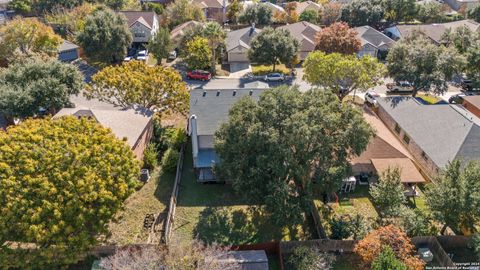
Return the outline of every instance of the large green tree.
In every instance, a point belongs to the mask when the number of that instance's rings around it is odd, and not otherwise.
[[[162,27],[152,36],[147,45],[149,52],[153,54],[158,61],[160,64],[162,60],[162,59],[166,59],[171,51],[173,47],[173,46],[168,29]]]
[[[430,1],[430,2],[423,3],[421,4],[417,4],[417,16],[416,16],[418,20],[424,23],[440,23],[444,21],[446,19],[444,13],[442,9],[443,5],[439,3],[434,1]]]
[[[243,8],[242,7],[238,0],[233,0],[227,8],[226,16],[233,24],[237,23],[238,19],[239,16]]]
[[[448,90],[448,82],[452,80],[453,76],[462,72],[466,64],[466,60],[464,56],[460,55],[455,48],[440,46],[436,46],[420,33],[416,33],[398,42],[391,48],[387,57],[387,66],[389,75],[396,81],[407,81],[413,84],[413,96],[415,96],[419,90],[428,92],[431,91],[436,94],[442,94]]]
[[[306,21],[315,24],[319,23],[320,16],[318,12],[312,9],[310,9],[301,13],[299,17],[299,21]]]
[[[91,58],[97,60],[107,63],[115,63],[121,61],[127,53],[127,49],[131,44],[133,38],[128,26],[125,16],[122,14],[116,13],[108,9],[96,10],[92,15],[87,17],[84,30],[78,34],[77,39],[78,43],[82,46],[86,55]]]
[[[480,5],[475,6],[477,7],[471,8],[468,12],[468,18],[470,18],[476,21],[476,22],[480,22]]]
[[[207,39],[212,52],[211,69],[213,72],[213,74],[215,74],[217,59],[217,55],[216,53],[219,47],[220,46],[225,43],[226,34],[222,27],[219,23],[215,22],[209,22],[205,24],[203,31],[203,36]]]
[[[366,56],[359,58],[354,55],[342,55],[338,53],[326,54],[320,51],[316,51],[309,54],[305,60],[303,65],[304,69],[304,79],[314,85],[333,91],[341,100],[350,93],[356,91],[366,91],[380,83],[385,72],[384,66],[375,58],[370,56]]]
[[[401,261],[397,259],[395,254],[391,247],[389,246],[385,246],[383,250],[378,256],[372,263],[372,270],[408,270],[408,267]]]
[[[189,96],[187,87],[178,72],[171,68],[164,68],[160,66],[155,66],[151,67],[140,61],[131,61],[115,66],[110,66],[103,69],[92,77],[92,82],[86,89],[86,95],[90,98],[97,98],[103,101],[124,107],[135,106],[140,106],[161,113],[168,111],[173,111],[182,113],[186,113],[188,106],[188,100]]]
[[[215,149],[222,161],[215,170],[219,177],[231,180],[236,191],[252,203],[264,205],[267,212],[271,213],[273,221],[280,226],[289,226],[301,223],[304,210],[308,209],[308,203],[314,184],[327,195],[338,189],[349,168],[348,159],[363,152],[373,133],[369,125],[364,120],[360,111],[349,104],[340,103],[337,97],[329,91],[315,89],[302,93],[295,87],[283,87],[267,90],[260,96],[258,103],[248,96],[235,103],[230,111],[228,121],[220,126],[215,135]]]
[[[265,28],[252,39],[248,53],[249,59],[253,62],[269,65],[273,65],[273,71],[275,71],[276,64],[282,63],[289,64],[297,54],[299,45],[299,42],[292,36],[288,30],[284,29],[275,29],[269,27]]]
[[[377,26],[383,18],[385,12],[381,2],[381,0],[354,0],[343,6],[341,16],[342,21],[347,22],[350,26],[354,27],[368,25],[373,26]]]
[[[435,184],[430,185],[426,192],[426,201],[435,218],[439,221],[444,224],[441,233],[443,234],[447,226],[458,231],[462,230],[475,231],[475,226],[480,220],[480,182],[477,180],[480,179],[480,164],[472,161],[463,168],[460,161],[456,160],[447,166],[445,170],[440,176],[435,179]]]
[[[212,54],[211,48],[210,48],[208,39],[200,36],[196,36],[191,40],[186,43],[186,48],[185,52],[186,56],[184,59],[190,69],[204,69],[208,68],[211,64]]]
[[[475,39],[470,46],[466,51],[467,65],[466,71],[469,78],[471,78],[475,85],[475,87],[480,87],[480,39]]]
[[[401,169],[397,167],[392,168],[388,168],[386,171],[382,172],[378,182],[370,188],[370,194],[372,197],[376,207],[378,207],[382,216],[387,217],[396,217],[400,212],[401,207],[405,203],[404,188],[403,184],[401,182]]]
[[[199,7],[188,0],[176,0],[167,6],[165,13],[166,18],[170,27],[172,28],[183,23],[191,20],[198,21],[205,21],[205,14]]]
[[[394,22],[411,21],[416,17],[417,13],[417,9],[416,0],[384,0],[383,3],[385,11],[385,19],[388,21]]]
[[[272,11],[266,4],[258,3],[260,4],[255,4],[247,6],[243,11],[238,18],[239,22],[244,23],[260,25],[268,25],[272,23],[272,15],[273,17]]]
[[[10,65],[7,69],[0,70],[0,109],[7,118],[11,119],[15,117],[22,118],[33,116],[38,114],[40,109],[45,109],[47,113],[53,113],[66,106],[70,105],[70,95],[79,93],[83,86],[83,76],[75,66],[54,60],[43,60],[34,58],[23,62]]]
[[[101,127],[96,121],[72,117],[67,117],[56,120],[29,120],[0,133],[0,244],[0,264],[7,269],[59,269],[67,264],[78,260],[80,255],[97,243],[100,235],[108,233],[108,224],[127,197],[134,191],[139,173],[139,166],[129,146],[114,136],[109,129]]]

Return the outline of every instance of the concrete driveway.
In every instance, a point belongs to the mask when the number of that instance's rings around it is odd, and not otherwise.
[[[249,62],[234,62],[230,63],[230,74],[228,78],[241,78],[245,76],[248,73],[252,72],[251,66]]]

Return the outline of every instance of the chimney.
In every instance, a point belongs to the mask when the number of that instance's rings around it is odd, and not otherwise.
[[[232,94],[232,96],[236,96],[237,91],[235,89]]]
[[[250,96],[254,95],[253,94],[253,90],[250,90],[249,93]]]
[[[255,30],[255,23],[252,23],[249,33],[249,36],[252,36]]]
[[[220,91],[218,89],[216,94],[217,98],[220,94]]]
[[[197,128],[196,115],[192,115],[190,118],[190,133],[192,141],[192,148],[193,162],[194,168],[196,167],[199,149],[198,142]]]

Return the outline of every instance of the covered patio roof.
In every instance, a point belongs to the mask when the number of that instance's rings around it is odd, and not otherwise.
[[[401,183],[425,183],[426,181],[425,179],[414,164],[409,158],[389,158],[387,159],[371,159],[372,163],[376,170],[379,175],[390,167],[397,167],[401,169]]]

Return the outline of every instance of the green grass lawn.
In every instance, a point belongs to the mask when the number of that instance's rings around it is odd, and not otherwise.
[[[440,101],[441,101],[441,99],[433,95],[424,94],[420,94],[420,95],[415,96],[424,100],[424,101],[430,104],[435,104]]]
[[[371,218],[376,219],[378,216],[378,214],[374,206],[373,206],[369,192],[368,186],[357,186],[354,192],[339,195],[339,203],[334,202],[329,204],[334,210],[338,215],[354,215],[359,214],[366,218]]]
[[[258,243],[277,240],[304,239],[311,239],[313,230],[308,221],[303,226],[299,226],[296,235],[290,235],[289,231],[277,227],[269,220],[267,215],[254,206],[248,205],[239,195],[235,194],[230,184],[205,184],[197,183],[192,164],[191,148],[189,143],[185,156],[182,177],[176,211],[175,222],[173,228],[173,236],[181,241],[189,241],[197,237],[207,242],[216,242],[224,244],[237,244]]]
[[[165,211],[167,209],[170,197],[173,187],[174,175],[170,174],[161,174],[159,169],[157,168],[152,174],[151,180],[140,189],[131,195],[124,203],[124,208],[117,216],[117,222],[111,222],[109,225],[111,236],[106,240],[110,243],[124,244],[145,243],[148,237],[148,231],[143,228],[143,222],[146,214],[150,213],[155,214]]]

